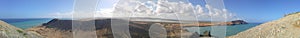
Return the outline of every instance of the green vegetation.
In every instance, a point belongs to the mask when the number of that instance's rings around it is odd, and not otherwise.
[[[24,34],[22,35],[27,35],[27,34],[20,30],[16,30],[17,32],[22,33]]]
[[[284,16],[286,16],[296,14],[300,13],[300,12],[294,12],[296,13],[291,13]]]
[[[20,33],[24,33],[24,32],[20,30],[15,30]]]
[[[46,26],[49,28],[54,28],[54,26]]]
[[[23,35],[27,35],[25,32]]]

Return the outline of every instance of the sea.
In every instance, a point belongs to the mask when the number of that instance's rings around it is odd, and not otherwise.
[[[21,19],[15,18],[17,19],[0,19],[1,20],[6,22],[9,23],[9,24],[22,29],[26,29],[37,26],[44,24],[42,23],[47,23],[49,21],[53,19],[51,18],[35,18],[25,19]]]
[[[223,35],[228,36],[230,36],[235,35],[240,32],[244,31],[251,28],[261,24],[262,23],[251,23],[247,24],[243,24],[237,25],[221,26],[214,26],[200,27],[184,27],[184,29],[186,29],[190,32],[196,32],[201,35],[203,35],[205,31],[210,31],[212,36],[225,36]],[[212,34],[214,33],[220,33],[218,34]],[[224,32],[226,33],[221,33]]]
[[[211,31],[211,33],[215,33],[212,31],[212,29],[217,30],[219,30],[216,32],[221,32],[223,31],[224,32],[225,30],[226,34],[224,35],[229,36],[231,36],[243,31],[247,30],[248,29],[256,26],[262,24],[260,23],[250,23],[248,24],[233,25],[227,26],[214,26],[200,27],[184,27],[184,29],[186,29],[190,32],[196,32],[200,34],[202,34],[206,31]],[[46,23],[54,18],[32,18],[30,19],[0,19],[1,20],[6,22],[16,27],[23,29],[27,29],[33,27],[38,26],[44,23]],[[218,35],[220,34],[215,34]]]

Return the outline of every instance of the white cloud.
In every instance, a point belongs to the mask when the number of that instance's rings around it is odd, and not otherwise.
[[[151,1],[146,2],[133,0],[122,0],[124,1],[120,1],[115,7],[115,10],[112,12],[115,14],[122,14],[118,16],[121,16],[125,14],[132,14],[131,18],[132,17],[147,17],[162,18],[173,19],[177,19],[178,17],[189,20],[187,19],[198,17],[197,19],[202,20],[212,20],[212,19],[209,18],[213,18],[214,21],[216,19],[227,19],[233,15],[230,13],[228,13],[226,9],[218,9],[214,8],[209,5],[206,5],[207,10],[210,10],[210,12],[204,12],[203,7],[202,7],[199,5],[194,6],[190,3],[186,2],[182,2],[186,0],[182,0],[175,2],[171,2],[168,0]],[[128,16],[130,15],[126,15],[124,16]],[[194,15],[195,14],[197,15]]]
[[[112,17],[112,13],[110,13],[114,10],[111,8],[107,8],[105,9],[100,9],[100,11],[97,11],[95,15],[95,17]]]
[[[229,12],[225,9],[218,9],[214,8],[209,5],[207,5],[205,6],[207,10],[211,10],[209,12],[205,12],[204,10],[205,8],[200,6],[200,5],[193,6],[191,3],[185,2],[183,1],[185,0],[179,0],[176,2],[171,2],[168,0],[151,1],[147,0],[121,0],[112,8],[100,8],[100,11],[96,11],[95,16],[96,17],[142,17],[157,18],[174,19],[178,19],[179,16],[181,19],[188,20],[192,18],[194,19],[201,20],[205,20],[226,19],[232,19],[234,15],[231,13],[227,13]],[[67,18],[72,17],[72,12],[66,13],[62,13],[58,12],[52,15],[59,18]],[[199,18],[196,18],[197,17]]]
[[[55,13],[51,13],[47,15],[45,15],[45,17],[56,18],[71,18],[72,16],[72,12],[64,12],[66,13],[60,12],[53,12]]]

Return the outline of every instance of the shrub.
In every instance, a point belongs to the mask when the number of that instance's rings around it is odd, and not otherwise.
[[[16,30],[17,32],[22,33],[24,32],[20,30]]]
[[[296,13],[291,13],[284,16],[286,16],[296,14],[300,13],[300,12],[294,12]]]

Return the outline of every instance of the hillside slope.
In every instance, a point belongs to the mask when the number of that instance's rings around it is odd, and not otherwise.
[[[51,21],[40,26],[34,27],[26,30],[29,31],[36,32],[41,35],[46,37],[47,38],[73,38],[72,27],[72,21],[75,22],[77,22],[83,24],[90,24],[87,22],[91,22],[95,21],[96,33],[98,38],[113,38],[113,35],[111,27],[111,20],[117,20],[124,21],[126,20],[116,19],[99,19],[88,21],[80,21],[68,20],[64,20],[55,19],[51,20]],[[168,32],[168,36],[166,37],[173,38],[179,37],[180,33],[183,33],[178,24],[174,25],[171,25],[175,23],[167,23],[151,22],[142,22],[130,21],[129,24],[129,30],[132,38],[148,38],[150,37],[148,33],[149,33],[150,26],[153,24],[160,24],[165,27],[165,28]],[[127,35],[123,35],[121,36],[125,36]],[[190,34],[192,34],[191,32]]]
[[[0,38],[42,38],[42,36],[40,36],[34,32],[27,32],[19,28],[13,26],[5,22],[0,20]]]
[[[300,13],[298,12],[299,13],[295,13],[287,15],[284,17],[278,20],[273,21],[265,23],[250,29],[245,31],[233,36],[228,37],[231,38],[300,38]]]

